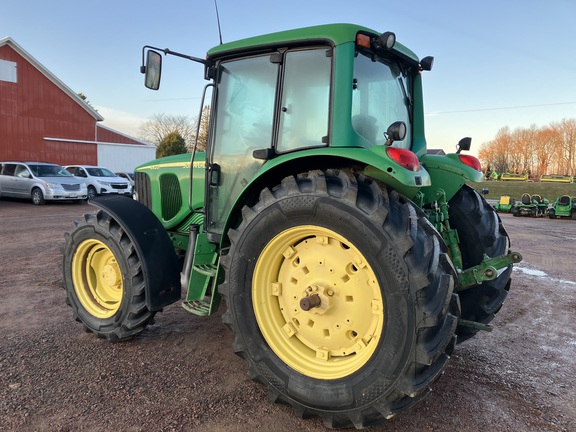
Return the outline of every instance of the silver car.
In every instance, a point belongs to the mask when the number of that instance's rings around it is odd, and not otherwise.
[[[0,162],[0,188],[3,197],[31,199],[34,205],[42,205],[47,200],[70,200],[78,203],[87,199],[87,187],[86,183],[77,179],[59,165],[41,162],[9,162]]]

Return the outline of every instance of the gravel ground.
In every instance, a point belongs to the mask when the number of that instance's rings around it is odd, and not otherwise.
[[[70,308],[65,305],[61,271],[63,235],[83,213],[93,211],[92,207],[58,203],[37,207],[25,202],[0,200],[0,431],[165,431],[188,430],[217,431],[325,431],[320,419],[298,420],[289,407],[270,403],[264,387],[248,379],[244,362],[232,352],[232,334],[222,323],[219,314],[206,318],[191,315],[175,303],[156,316],[156,323],[130,342],[111,344],[82,331],[82,326],[73,320]],[[494,332],[482,334],[458,346],[442,378],[436,384],[432,393],[414,408],[371,430],[376,431],[441,431],[453,429],[468,431],[576,431],[576,266],[573,259],[576,239],[576,221],[518,218],[502,215],[512,240],[512,248],[524,254],[524,260],[514,271],[511,293],[494,322]]]

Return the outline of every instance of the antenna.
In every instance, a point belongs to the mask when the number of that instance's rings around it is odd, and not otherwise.
[[[218,25],[219,36],[220,44],[222,44],[222,37],[220,21],[218,8],[217,4],[217,0],[214,0]]]

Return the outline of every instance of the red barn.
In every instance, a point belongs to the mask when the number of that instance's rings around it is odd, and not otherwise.
[[[98,124],[103,118],[100,114],[10,38],[0,39],[0,160],[33,160],[50,162],[62,165],[73,164],[102,165],[117,171],[132,171],[134,167],[155,157],[155,147],[137,139]]]

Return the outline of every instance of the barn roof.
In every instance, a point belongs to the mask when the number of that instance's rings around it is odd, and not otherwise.
[[[100,114],[60,80],[45,67],[19,45],[10,37],[5,37],[0,39],[0,47],[5,45],[9,46],[33,66],[48,79],[58,87],[72,99],[76,102],[97,121],[101,121],[105,119]]]

